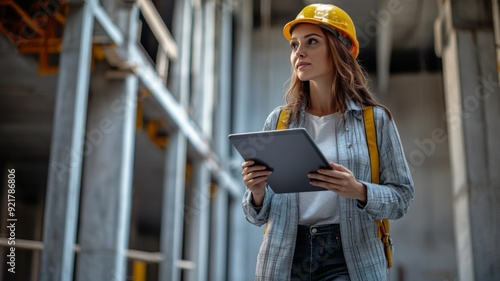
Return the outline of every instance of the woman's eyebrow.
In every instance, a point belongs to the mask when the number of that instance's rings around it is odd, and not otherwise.
[[[308,38],[312,36],[316,36],[320,37],[322,36],[316,33],[311,33],[310,34],[306,34],[306,35],[302,37],[304,38]],[[297,39],[297,37],[293,37],[289,40]]]
[[[306,38],[313,36],[316,36],[321,37],[321,35],[316,33],[311,33],[306,35],[303,37]]]

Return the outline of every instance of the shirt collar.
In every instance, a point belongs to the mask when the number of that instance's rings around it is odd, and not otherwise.
[[[347,110],[346,109],[345,115],[352,112],[353,116],[357,118],[358,119],[362,119],[362,112],[363,108],[362,107],[359,103],[355,101],[350,98],[346,98],[346,102]]]

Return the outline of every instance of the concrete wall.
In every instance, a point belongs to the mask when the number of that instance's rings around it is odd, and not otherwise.
[[[395,242],[394,270],[390,280],[403,280],[407,281],[416,280],[453,280],[456,276],[456,267],[450,174],[444,99],[441,73],[409,73],[391,76],[387,95],[381,97],[381,101],[390,108],[396,121],[405,150],[406,157],[411,169],[415,184],[415,199],[409,212],[404,218],[392,223],[392,236]]]

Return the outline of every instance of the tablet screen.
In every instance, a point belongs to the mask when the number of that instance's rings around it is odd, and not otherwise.
[[[245,160],[253,160],[257,163],[266,166],[274,172],[269,176],[267,181],[269,185],[275,193],[307,192],[310,191],[322,191],[326,189],[309,184],[308,173],[315,172],[320,168],[330,168],[327,160],[312,140],[304,128],[296,128],[294,129],[278,130],[233,134],[229,135],[229,140],[236,149]]]

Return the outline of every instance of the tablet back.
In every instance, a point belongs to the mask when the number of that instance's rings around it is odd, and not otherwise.
[[[312,140],[305,129],[301,128],[294,129],[277,130],[235,134],[229,135],[229,140],[245,160],[253,160],[257,163],[266,166],[274,172],[269,176],[267,181],[269,185],[275,193],[285,193],[315,191],[323,191],[323,188],[310,185],[307,175],[310,172],[315,172],[319,168],[330,168],[327,161],[319,149]]]

